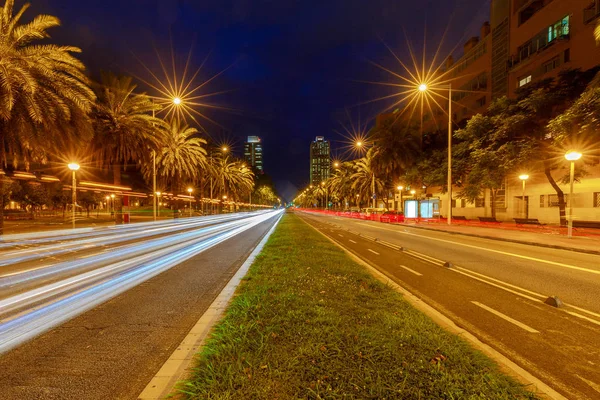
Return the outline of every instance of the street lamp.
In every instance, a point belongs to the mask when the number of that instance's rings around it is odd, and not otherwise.
[[[526,181],[529,177],[529,175],[525,174],[523,174],[519,176],[519,179],[522,180],[522,199],[523,203],[522,208],[524,218],[527,218],[527,211],[525,201],[525,187]]]
[[[416,192],[416,190],[412,190],[410,191],[411,195],[415,196]]]
[[[173,103],[176,105],[180,105],[182,103],[182,99],[179,97],[174,97],[173,99]]]
[[[402,185],[398,185],[400,186],[397,186],[397,190],[399,191],[400,199],[399,207],[398,207],[403,213],[403,194],[402,192],[404,188]]]
[[[572,150],[571,150],[564,155],[566,159],[571,162],[570,169],[570,191],[568,200],[569,204],[569,210],[568,231],[568,237],[571,238],[572,236],[573,212],[573,196],[574,174],[574,163],[582,157],[582,153]]]
[[[325,190],[326,194],[326,212],[328,209],[328,191],[326,187],[325,186],[325,181],[322,181],[321,184]]]
[[[80,165],[76,163],[73,162],[68,164],[68,168],[72,171],[72,227],[74,230],[75,226],[75,216],[76,194],[76,171],[80,169]]]
[[[190,206],[190,210],[189,213],[191,218],[192,216],[192,197],[193,188],[189,187],[187,190],[190,196],[190,200],[189,198],[190,203],[189,208]]]
[[[376,202],[375,183],[375,173],[373,170],[372,175],[372,180],[371,184],[372,194],[372,207],[373,209],[376,208]],[[355,142],[355,146],[360,149],[363,145],[363,142],[359,140]]]
[[[448,88],[448,155],[448,172],[447,176],[448,196],[448,210],[447,221],[448,225],[451,225],[452,211],[452,168],[451,163],[452,151],[451,147],[452,143],[452,88],[451,84],[446,85],[448,86],[443,85],[438,87],[443,88]],[[426,83],[422,83],[418,86],[418,90],[423,93],[427,92],[430,89]]]

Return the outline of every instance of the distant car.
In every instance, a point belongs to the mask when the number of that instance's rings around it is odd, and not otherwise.
[[[405,218],[403,212],[393,211],[387,211],[382,214],[380,218],[380,222],[391,223],[400,223],[404,222]]]

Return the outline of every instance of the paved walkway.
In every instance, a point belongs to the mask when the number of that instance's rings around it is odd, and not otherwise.
[[[514,224],[508,223],[496,224],[466,223],[455,222],[451,225],[447,225],[445,221],[435,222],[414,222],[408,221],[402,225],[412,227],[440,231],[457,234],[474,236],[506,241],[531,244],[545,247],[566,249],[595,254],[600,254],[600,230],[578,228],[574,229],[572,238],[567,237],[567,228],[563,228],[556,226],[524,227],[519,227]]]

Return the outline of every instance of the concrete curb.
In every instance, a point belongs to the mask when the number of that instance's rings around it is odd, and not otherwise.
[[[437,324],[444,329],[459,336],[467,341],[476,349],[480,351],[493,360],[506,372],[511,376],[526,385],[534,386],[536,395],[541,395],[545,398],[556,400],[566,400],[566,398],[545,383],[487,344],[483,342],[470,332],[460,327],[453,321],[442,313],[403,287],[388,276],[383,272],[371,265],[356,254],[320,231],[310,223],[304,221],[318,233],[341,249],[355,261],[366,268],[374,277],[384,283],[389,285],[402,294],[407,301],[414,307],[428,316]]]
[[[137,400],[156,400],[166,398],[173,390],[178,381],[184,378],[191,363],[215,324],[220,320],[224,313],[239,284],[277,226],[283,214],[281,214],[235,274],[230,280],[173,353],[151,380],[139,396]]]
[[[600,255],[600,251],[576,248],[558,245],[554,245],[541,243],[522,240],[502,238],[495,237],[491,236],[474,234],[470,233],[448,231],[432,228],[420,226],[408,225],[396,225],[401,226],[408,228],[412,228],[445,233],[456,235],[460,235],[481,238],[485,239],[501,241],[513,243],[522,244],[554,249],[563,250],[596,255]]]

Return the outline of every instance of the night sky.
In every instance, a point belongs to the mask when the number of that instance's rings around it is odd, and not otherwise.
[[[244,138],[249,135],[258,135],[263,139],[265,171],[272,176],[281,195],[287,199],[293,198],[296,189],[306,185],[309,177],[309,144],[317,134],[331,139],[334,155],[344,139],[334,132],[350,126],[349,113],[354,124],[371,119],[389,106],[389,102],[362,103],[392,93],[389,88],[357,82],[363,80],[382,82],[398,82],[395,78],[372,65],[371,60],[401,73],[400,67],[385,47],[385,42],[405,61],[409,60],[404,31],[417,52],[422,55],[424,41],[430,60],[444,31],[448,27],[447,39],[442,47],[440,62],[456,45],[455,58],[462,53],[462,44],[467,38],[478,34],[481,23],[489,18],[489,0],[121,0],[32,0],[32,6],[25,16],[25,20],[41,13],[48,13],[61,18],[62,26],[50,31],[54,43],[79,46],[83,51],[81,57],[95,79],[104,70],[150,79],[136,56],[155,72],[161,73],[155,48],[168,64],[172,47],[181,73],[189,51],[192,47],[191,68],[197,68],[209,52],[208,61],[198,77],[200,83],[230,66],[228,70],[202,89],[202,93],[232,91],[209,99],[211,104],[236,109],[232,111],[198,109],[222,126],[207,122],[202,125],[212,136],[233,141],[235,151],[241,156]],[[142,89],[154,95],[153,90],[140,84]]]

